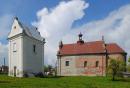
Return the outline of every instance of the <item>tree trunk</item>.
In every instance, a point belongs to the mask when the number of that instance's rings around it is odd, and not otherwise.
[[[116,80],[115,79],[115,75],[113,75],[112,81]]]
[[[113,72],[113,76],[112,74],[113,78],[112,76],[112,81],[116,80],[115,79],[115,77],[116,73],[114,69]]]

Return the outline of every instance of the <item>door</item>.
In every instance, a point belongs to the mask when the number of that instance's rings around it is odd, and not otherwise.
[[[16,77],[16,66],[14,66],[14,77]]]

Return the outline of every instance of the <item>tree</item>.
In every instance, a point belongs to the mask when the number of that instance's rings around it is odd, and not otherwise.
[[[48,65],[48,71],[51,71],[53,68],[51,65]]]
[[[127,70],[126,69],[126,65],[124,61],[112,59],[110,61],[109,67],[108,65],[109,69],[110,70],[111,70],[112,78],[113,82],[115,80],[115,76],[123,71]]]
[[[44,72],[48,72],[52,70],[54,68],[50,65],[45,66],[47,65],[45,65],[44,68]]]
[[[48,66],[44,65],[44,72],[48,72]]]
[[[129,56],[128,61],[129,62],[127,66],[127,71],[130,72],[130,58]]]
[[[53,66],[49,65],[45,65],[44,67],[44,71],[45,75],[52,75],[53,71]]]
[[[130,58],[129,56],[128,61],[130,64]]]

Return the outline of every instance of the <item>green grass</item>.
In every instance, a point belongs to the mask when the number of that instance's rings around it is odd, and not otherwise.
[[[0,75],[0,88],[130,88],[130,79],[126,78],[128,79],[119,79],[116,81],[111,81],[111,78],[109,77],[88,77],[84,76],[72,77],[68,77],[52,78],[17,78],[9,77],[5,75]]]

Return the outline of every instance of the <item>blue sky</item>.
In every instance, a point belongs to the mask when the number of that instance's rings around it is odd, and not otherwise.
[[[17,16],[21,19],[26,23],[29,23],[35,20],[37,20],[36,13],[36,12],[44,7],[51,8],[55,7],[60,1],[61,1],[63,0],[5,0],[1,0],[0,6],[1,10],[0,11],[0,15],[11,14],[15,15],[13,16]],[[130,3],[130,0],[84,0],[87,1],[90,5],[90,7],[84,11],[86,12],[84,13],[87,13],[82,20],[76,23],[78,25],[83,24],[85,22],[89,22],[89,21],[101,19],[105,17],[113,10],[117,9],[122,6]],[[64,0],[63,1],[67,1],[68,0]]]
[[[105,18],[110,12],[119,8],[122,6],[130,3],[130,0],[85,0],[88,1],[89,5],[90,4],[89,8],[85,10],[85,13],[88,14],[84,16],[83,20],[77,23],[77,24],[81,24],[95,20],[97,20]]]
[[[1,0],[0,7],[1,8],[0,12],[0,16],[7,15],[7,14],[11,14],[13,16],[17,16],[26,24],[32,24],[30,23],[34,21],[37,20],[37,16],[36,15],[37,11],[38,11],[43,8],[45,7],[49,8],[53,8],[61,1],[70,1],[68,0]],[[76,21],[73,23],[73,27],[76,27],[91,21],[102,19],[106,17],[110,12],[121,7],[122,6],[130,3],[130,0],[84,0],[88,2],[90,6],[89,7],[88,9],[85,9],[85,13],[84,17],[80,20]],[[0,39],[3,43],[7,43],[6,39]]]
[[[74,11],[78,13],[79,14],[73,14],[71,10],[67,8],[68,12],[64,13],[60,10],[60,6],[64,6],[62,7],[64,8],[68,7],[65,5],[69,4],[68,5],[73,1],[67,0],[1,0],[0,7],[1,8],[0,13],[0,23],[1,21],[0,28],[0,48],[5,49],[7,45],[8,41],[7,40],[7,36],[10,30],[12,22],[13,22],[13,17],[15,16],[19,17],[20,20],[26,24],[30,24],[37,25],[41,23],[42,25],[39,26],[39,30],[41,33],[46,39],[49,42],[47,48],[50,44],[51,49],[48,50],[52,51],[52,57],[54,57],[56,51],[52,50],[56,49],[58,43],[61,39],[67,43],[68,42],[73,42],[75,39],[76,34],[81,31],[85,33],[83,34],[87,36],[88,37],[83,37],[87,40],[95,40],[99,39],[102,35],[106,36],[106,40],[109,42],[116,42],[123,48],[128,52],[130,52],[130,50],[127,49],[130,42],[128,38],[129,36],[124,35],[129,26],[129,22],[126,21],[127,16],[129,19],[129,16],[130,0],[81,0],[86,4],[90,4],[88,5],[90,6],[86,7],[81,3],[83,2],[77,2],[80,0],[76,0],[74,1],[79,3],[78,7],[77,7],[73,8],[73,6],[69,6],[72,7]],[[54,18],[58,19],[57,23],[56,24],[51,22],[52,20]],[[127,40],[126,44],[122,44],[122,43],[123,42],[118,39],[123,39]],[[66,19],[59,19],[58,18],[56,14],[59,12],[58,15],[62,16],[62,18],[66,18]],[[7,55],[7,50],[3,50],[4,55]],[[51,58],[49,57],[48,56],[48,52],[46,52],[46,58]],[[107,35],[105,32],[106,28],[109,33]],[[55,36],[55,35],[58,31],[60,35]],[[111,37],[112,32],[116,36]],[[51,45],[52,42],[55,42],[54,46]],[[46,7],[47,9],[48,10],[42,12]],[[70,13],[70,16],[66,15],[66,13]],[[68,37],[72,37],[71,39],[67,40]],[[124,28],[124,21],[126,22]],[[72,14],[75,16],[73,19]],[[61,4],[58,4],[62,2],[65,2]],[[40,16],[36,15],[40,13]],[[47,24],[47,22],[50,22],[50,24]],[[123,33],[122,30],[126,30]],[[72,5],[76,6],[75,3]],[[41,17],[40,20],[37,18]],[[44,14],[47,12],[49,14]],[[65,20],[68,18],[71,18],[67,20]],[[49,36],[44,36],[46,34]],[[80,9],[80,11],[77,10]]]

